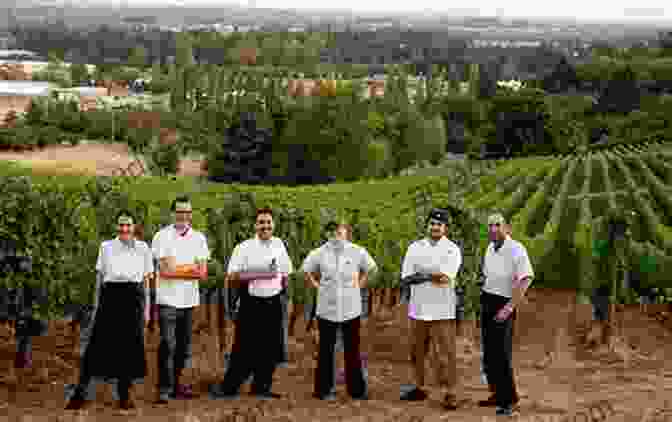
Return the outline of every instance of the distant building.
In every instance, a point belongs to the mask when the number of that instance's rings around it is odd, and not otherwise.
[[[55,86],[49,82],[33,81],[0,81],[0,96],[47,96],[53,90]]]

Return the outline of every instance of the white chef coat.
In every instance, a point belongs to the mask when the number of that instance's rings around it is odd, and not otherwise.
[[[133,240],[130,247],[126,245],[118,238],[102,242],[99,252],[96,265],[96,270],[102,274],[104,283],[123,282],[131,282],[142,283],[145,275],[154,271],[154,266],[152,257],[152,253],[146,242],[137,240]]]
[[[409,318],[428,321],[435,320],[456,319],[456,298],[454,281],[462,263],[462,255],[460,249],[456,244],[444,236],[435,243],[430,239],[426,238],[413,242],[409,247],[403,260],[401,277],[404,278],[415,273],[427,274],[436,273],[444,273],[454,282],[449,286],[439,286],[429,283],[411,286],[411,295],[409,305]]]
[[[534,277],[534,272],[525,247],[519,242],[507,235],[501,247],[498,251],[494,251],[494,244],[490,243],[486,251],[483,272],[485,276],[485,282],[483,288],[485,292],[510,298],[512,297],[512,289],[515,283],[525,277]]]
[[[154,255],[157,260],[167,257],[175,256],[177,265],[194,264],[195,258],[210,259],[210,253],[205,235],[191,227],[183,237],[176,230],[174,225],[169,225],[156,233],[152,242],[152,247]],[[160,281],[156,290],[156,304],[171,306],[177,308],[191,308],[199,305],[199,292],[197,280],[168,279]]]
[[[366,249],[350,242],[345,241],[342,248],[335,247],[332,242],[327,242],[319,248],[311,251],[304,261],[303,266],[303,272],[321,273],[320,283],[318,291],[316,315],[321,318],[335,322],[344,322],[362,315],[362,301],[360,288],[353,285],[353,277],[361,271],[368,273],[377,271],[377,265]]]
[[[229,273],[240,272],[270,272],[272,263],[275,260],[278,272],[289,274],[293,273],[293,266],[283,241],[277,237],[272,237],[268,240],[261,240],[257,235],[255,237],[242,242],[235,247],[230,259],[227,272]],[[274,296],[282,291],[281,277],[278,277],[272,280],[258,280],[250,281],[248,287],[248,291],[251,296],[260,297],[269,297]]]

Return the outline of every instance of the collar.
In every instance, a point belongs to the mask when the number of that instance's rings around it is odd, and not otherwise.
[[[262,245],[267,246],[271,244],[273,240],[274,237],[273,236],[268,240],[262,240],[259,236],[255,234],[255,239],[257,243]]]
[[[136,239],[134,239],[132,238],[128,244],[123,241],[118,237],[120,236],[116,236],[114,240],[123,246],[131,249],[135,249],[136,245]]]
[[[492,241],[491,243],[494,251],[497,252],[512,239],[511,238],[509,235],[506,235],[504,239],[501,242],[498,248],[498,242],[496,241]]]
[[[436,241],[429,237],[426,238],[427,242],[430,246],[436,246],[443,241],[447,237],[443,236]]]
[[[193,227],[189,226],[186,231],[181,232],[177,230],[176,226],[173,224],[172,226],[174,231],[178,237],[185,237],[189,234],[191,233],[192,228]]]
[[[331,249],[338,250],[343,250],[348,247],[351,243],[347,240],[343,240],[342,242],[335,241],[338,239],[331,239],[326,242],[326,243]]]

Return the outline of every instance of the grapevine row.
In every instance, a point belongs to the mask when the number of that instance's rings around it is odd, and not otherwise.
[[[488,208],[500,201],[513,191],[514,191],[515,187],[521,185],[526,179],[526,174],[518,174],[511,178],[506,181],[501,187],[496,189],[492,191],[488,194],[479,199],[474,205],[475,207],[480,208]]]
[[[598,154],[598,159],[601,163],[602,170],[603,176],[605,183],[605,190],[608,195],[608,207],[610,211],[616,210],[616,203],[614,194],[614,190],[610,176],[609,160],[607,154]]]
[[[651,187],[656,200],[660,203],[664,210],[667,218],[667,223],[672,222],[672,198],[670,193],[647,165],[641,157],[638,157],[635,163],[640,169],[647,183]]]
[[[581,192],[585,179],[586,181],[585,166],[583,165],[577,165],[574,172],[572,176],[572,182],[569,187],[568,196],[572,196]],[[583,164],[584,161],[587,161],[587,156],[582,156],[578,158],[579,164]]]
[[[664,184],[672,186],[672,167],[668,165],[662,160],[655,156],[650,154],[646,154],[644,158],[648,166],[655,172],[658,177],[662,179]]]
[[[555,201],[551,210],[550,217],[544,228],[544,238],[550,241],[555,240],[557,236],[561,219],[565,210],[568,205],[568,194],[575,171],[580,160],[572,160],[567,171],[563,176],[560,189],[558,193]]]
[[[592,194],[593,193],[600,193],[604,192],[605,186],[604,174],[602,170],[602,163],[598,157],[602,154],[598,153],[599,154],[593,154],[589,157],[592,164],[592,169],[591,174],[593,175],[590,180],[590,186],[588,192]]]
[[[544,180],[541,186],[541,189],[537,190],[521,213],[519,217],[518,221],[525,234],[529,236],[533,236],[538,234],[536,228],[537,222],[545,221],[546,211],[550,204],[550,198],[554,196],[556,187],[558,186],[559,180],[571,162],[571,158],[565,158],[561,164],[556,167]]]
[[[490,174],[478,179],[479,186],[479,190],[474,190],[472,194],[468,195],[465,199],[466,203],[471,203],[474,201],[479,201],[484,195],[487,196],[496,193],[497,188],[511,179],[515,179],[518,175],[519,168],[513,165],[509,162],[500,168],[495,170]]]
[[[529,175],[526,179],[524,183],[520,185],[518,189],[511,195],[504,200],[499,207],[504,210],[510,215],[514,215],[519,210],[523,207],[530,195],[548,173],[550,168],[552,167],[552,163],[543,167],[539,170]]]
[[[615,165],[618,166],[625,176],[628,184],[633,191],[633,195],[634,205],[642,216],[648,232],[648,237],[655,240],[658,245],[666,249],[668,241],[665,237],[665,232],[661,228],[665,226],[660,221],[648,202],[636,191],[636,185],[629,170],[620,158],[616,158],[614,161]]]
[[[579,215],[577,221],[577,227],[574,233],[573,244],[580,250],[579,257],[579,262],[583,279],[591,279],[593,269],[591,256],[592,252],[593,234],[591,206],[591,201],[588,197],[579,201]],[[584,195],[590,193],[594,163],[598,163],[590,153],[584,161],[584,172],[585,178],[580,192]]]

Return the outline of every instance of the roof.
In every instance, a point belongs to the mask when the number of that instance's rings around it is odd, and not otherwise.
[[[17,95],[36,96],[44,96],[48,95],[50,90],[55,86],[49,82],[35,81],[0,81],[0,96],[13,96]]]
[[[38,53],[26,50],[14,49],[0,49],[0,56],[12,55],[16,54],[23,55],[38,55]]]

